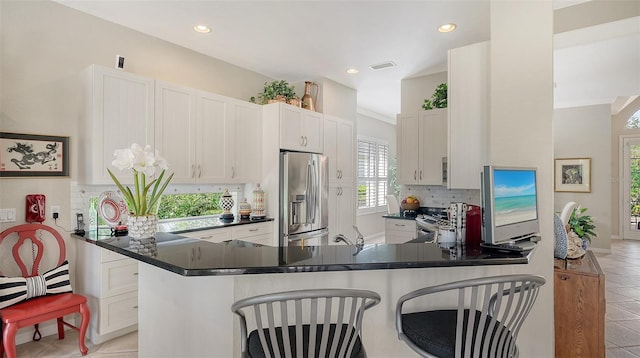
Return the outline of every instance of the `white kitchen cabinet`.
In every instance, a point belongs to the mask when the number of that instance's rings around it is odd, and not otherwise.
[[[329,115],[324,115],[324,153],[328,158],[328,163],[329,181],[347,185],[353,185],[355,176],[354,172],[355,162],[355,132],[353,122]]]
[[[265,121],[272,125],[277,125],[279,129],[279,137],[280,149],[317,153],[323,153],[323,114],[278,102],[263,106],[263,113]]]
[[[87,333],[90,340],[93,344],[98,344],[133,331],[137,330],[138,290],[138,262],[134,260],[108,250],[103,249],[95,245],[78,240],[76,262],[76,282],[74,291],[87,297],[91,315],[90,325]]]
[[[195,238],[216,243],[232,239],[231,228],[227,227],[223,228],[211,229],[186,232],[177,234],[186,237]]]
[[[226,173],[227,183],[240,183],[261,182],[261,177],[262,129],[262,111],[261,106],[247,102],[233,99],[229,99],[230,112],[225,122],[226,133],[225,144],[227,148]],[[207,139],[210,141],[222,140],[219,136],[215,135]],[[201,154],[205,156],[211,155],[205,150]]]
[[[330,184],[328,198],[328,211],[329,243],[333,244],[333,238],[338,234],[344,234],[350,239],[355,242],[356,237],[356,233],[352,226],[355,224],[356,200],[354,189],[355,185],[342,185]]]
[[[129,148],[133,142],[144,146],[148,144],[154,146],[154,80],[122,71],[107,68],[92,64],[84,73],[87,96],[87,117],[84,122],[86,137],[81,139],[79,154],[81,164],[81,182],[88,184],[112,184],[113,182],[107,171],[108,167],[123,184],[132,184],[133,178],[128,171],[121,171],[112,165],[115,150]]]
[[[385,243],[390,244],[394,244],[405,243],[416,238],[417,227],[416,226],[415,220],[399,219],[389,218],[385,218]]]
[[[196,148],[199,143],[197,139],[196,90],[160,81],[156,81],[155,118],[155,139],[156,145],[155,149],[159,151],[161,156],[165,158],[169,167],[169,171],[174,173],[172,183],[176,184],[183,183],[193,183],[202,172],[203,165],[196,162]],[[222,107],[219,111],[220,115],[219,122],[224,123],[224,102],[221,102]],[[213,156],[215,160],[223,160],[218,156]],[[219,165],[214,168],[223,167]]]
[[[448,174],[447,186],[452,189],[480,189],[480,173],[482,166],[488,164],[488,139],[489,101],[489,41],[450,50],[448,54],[448,109],[449,113]]]
[[[397,128],[398,158],[398,180],[399,184],[418,185],[443,185],[445,180],[443,166],[447,159],[447,109],[436,109],[427,111],[420,111],[415,113],[398,115]]]
[[[273,224],[272,220],[267,222],[262,222],[250,224],[231,226],[231,234],[233,239],[246,241],[258,244],[273,246],[278,246],[278,243],[273,243]]]
[[[261,111],[257,105],[214,94],[163,82],[156,81],[156,122],[155,127],[156,147],[167,161],[171,171],[175,173],[172,183],[239,183],[260,181],[260,159],[255,155],[261,147]]]

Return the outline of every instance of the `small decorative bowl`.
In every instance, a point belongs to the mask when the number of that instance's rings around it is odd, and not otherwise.
[[[412,204],[406,203],[402,203],[401,206],[402,209],[407,210],[416,210],[420,207],[420,203],[410,203]]]

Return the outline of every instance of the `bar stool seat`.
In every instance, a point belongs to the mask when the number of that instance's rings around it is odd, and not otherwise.
[[[241,351],[242,357],[355,357],[367,357],[362,341],[361,332],[364,311],[380,303],[380,295],[371,291],[351,289],[312,289],[280,292],[241,299],[232,305],[231,310],[239,316],[241,329]],[[255,329],[248,333],[248,320]]]
[[[525,319],[529,313],[537,297],[539,289],[545,282],[544,277],[532,275],[504,275],[459,281],[420,289],[408,293],[399,299],[396,308],[396,329],[400,340],[404,342],[413,350],[424,357],[518,357],[518,350],[516,344],[517,335]],[[442,300],[427,302],[432,305],[436,302],[457,302],[457,308],[439,307],[430,310],[404,313],[403,306],[409,301],[415,300],[421,302],[428,301],[425,297],[434,298],[434,294],[441,294]]]

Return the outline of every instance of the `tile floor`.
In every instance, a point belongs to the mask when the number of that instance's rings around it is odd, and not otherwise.
[[[630,357],[640,357],[640,241],[630,240],[612,240],[611,248],[612,254],[596,253],[597,260],[605,274],[605,286],[607,303],[605,321],[605,335],[607,351],[607,358]]]
[[[625,358],[640,357],[640,241],[626,240],[613,240],[611,246],[612,254],[596,253],[598,261],[606,276],[606,289],[607,309],[606,318],[606,336],[607,358]],[[57,340],[56,335],[45,337],[39,342],[26,343],[17,347],[18,357],[81,357],[77,345],[77,332],[68,330],[67,338],[62,341]],[[109,341],[97,346],[87,343],[90,350],[87,357],[98,358],[116,357],[131,358],[137,357],[137,333],[135,332],[113,340]]]

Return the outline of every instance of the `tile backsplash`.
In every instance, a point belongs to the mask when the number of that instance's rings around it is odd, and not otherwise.
[[[422,207],[437,207],[444,208],[448,207],[451,202],[463,202],[477,205],[481,204],[480,190],[474,189],[449,189],[444,186],[407,185],[402,185],[401,187],[399,200],[413,194],[415,196],[420,200]]]

